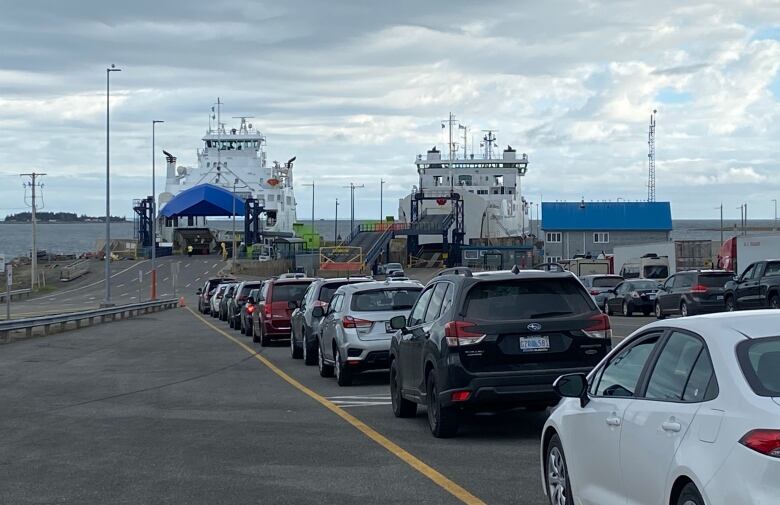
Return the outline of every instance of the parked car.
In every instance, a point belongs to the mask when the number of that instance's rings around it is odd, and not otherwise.
[[[399,272],[403,273],[403,265],[400,263],[387,263],[380,266],[379,271],[380,274],[388,275],[388,276],[394,272]]]
[[[699,271],[680,272],[668,278],[663,284],[656,295],[655,314],[658,319],[663,319],[668,315],[678,314],[684,317],[691,315],[725,311],[724,290],[725,285],[734,278],[733,273],[722,270],[701,270]]]
[[[581,282],[588,290],[597,306],[606,312],[606,302],[612,289],[613,289],[624,280],[622,276],[609,274],[603,275],[587,275],[580,277]]]
[[[251,290],[247,297],[247,301],[241,307],[239,318],[240,332],[245,335],[252,336],[252,314],[256,308],[257,304],[261,299],[262,283],[260,283],[260,286]]]
[[[217,318],[219,315],[219,304],[223,297],[225,291],[230,283],[225,283],[223,282],[217,286],[214,290],[209,303],[210,310],[209,313],[212,317]]]
[[[651,280],[634,279],[632,280],[627,280],[619,284],[607,293],[606,308],[607,315],[612,315],[618,313],[630,318],[636,311],[642,312],[646,316],[654,311],[656,294],[659,288],[658,282]]]
[[[231,298],[233,298],[238,283],[231,283],[228,284],[224,293],[218,304],[218,318],[222,321],[227,321],[228,317],[228,304]]]
[[[290,320],[292,312],[300,303],[308,287],[316,279],[303,277],[299,278],[271,279],[264,283],[256,309],[252,314],[252,333],[253,342],[258,342],[263,346],[269,345],[271,341],[290,338]]]
[[[337,289],[325,314],[322,306],[313,308],[313,316],[324,316],[319,329],[318,361],[321,375],[326,377],[334,374],[339,386],[351,385],[353,376],[362,371],[389,368],[389,351],[391,336],[395,332],[390,325],[390,320],[394,317],[399,316],[405,319],[423,288],[422,284],[416,281],[394,282],[385,281],[361,283],[343,286]]]
[[[291,319],[291,354],[294,359],[303,358],[306,365],[317,365],[317,335],[321,318],[312,316],[312,312],[315,307],[319,306],[326,310],[329,302],[338,288],[344,285],[372,281],[367,277],[318,279],[310,284],[302,301],[292,314]]]
[[[204,286],[197,291],[196,293],[198,297],[198,311],[205,314],[210,314],[210,300],[219,284],[227,282],[235,281],[231,278],[216,277],[218,278],[211,278],[204,282]]]
[[[725,306],[728,311],[748,309],[771,308],[775,309],[780,308],[780,260],[767,260],[753,263],[747,267],[739,278],[726,284],[724,296]]]
[[[241,329],[240,325],[241,321],[240,317],[242,308],[246,301],[251,290],[259,287],[262,285],[262,281],[245,281],[238,283],[235,289],[235,295],[230,298],[227,303],[227,319],[230,327],[236,330],[240,330]]]
[[[780,492],[780,382],[780,313],[773,310],[738,314],[722,313],[650,323],[625,339],[589,374],[562,375],[554,386],[563,399],[545,423],[541,439],[541,458],[544,490],[552,504],[575,503],[608,505],[625,504],[720,505],[777,503]]]
[[[462,410],[488,410],[522,406],[532,409],[543,409],[559,401],[552,387],[553,381],[565,371],[589,372],[611,348],[611,330],[609,318],[599,310],[586,290],[573,274],[566,272],[548,272],[533,270],[474,274],[467,268],[445,269],[431,280],[417,301],[408,318],[396,317],[391,320],[391,327],[398,330],[393,336],[390,349],[390,388],[393,410],[396,417],[414,417],[418,402],[427,405],[429,427],[435,437],[447,437],[456,435]]]

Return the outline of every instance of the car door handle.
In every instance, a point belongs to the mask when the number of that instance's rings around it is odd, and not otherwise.
[[[607,425],[612,426],[620,426],[622,420],[618,417],[607,417],[605,421]]]
[[[663,423],[662,423],[661,427],[664,431],[677,433],[675,432],[680,432],[682,428],[682,426],[679,422],[673,421],[668,421]]]

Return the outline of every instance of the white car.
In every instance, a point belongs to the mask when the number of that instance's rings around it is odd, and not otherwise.
[[[651,323],[622,341],[589,375],[573,374],[560,377],[553,386],[563,398],[544,426],[541,449],[544,490],[552,504],[605,505],[766,505],[780,503],[780,311],[769,310],[705,315]]]
[[[219,305],[222,298],[228,286],[229,286],[233,283],[223,283],[218,285],[213,294],[210,300],[210,314],[214,317],[218,317],[219,311]]]

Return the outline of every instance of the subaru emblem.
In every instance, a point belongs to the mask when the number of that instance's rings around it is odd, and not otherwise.
[[[538,331],[542,329],[542,325],[538,323],[534,322],[527,325],[528,330],[533,331]]]

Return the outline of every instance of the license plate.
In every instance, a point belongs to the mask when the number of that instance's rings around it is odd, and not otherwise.
[[[723,295],[719,295],[715,298],[719,301],[721,301],[725,298],[724,297]]]
[[[648,298],[652,300],[654,300],[656,298],[656,294],[648,294]]]
[[[520,350],[524,352],[534,352],[547,351],[550,347],[549,340],[549,336],[533,336],[529,337],[520,337],[519,344]]]

